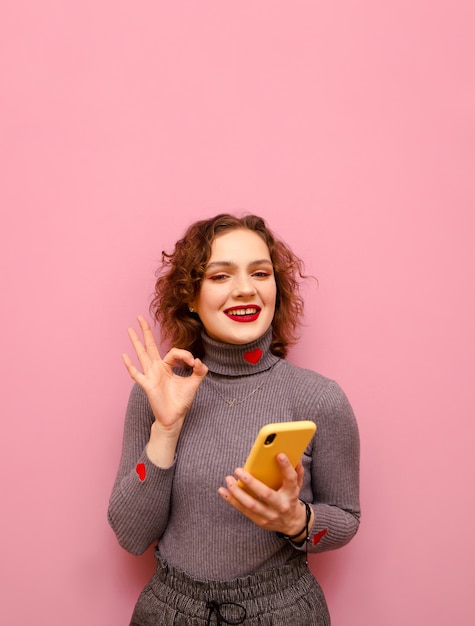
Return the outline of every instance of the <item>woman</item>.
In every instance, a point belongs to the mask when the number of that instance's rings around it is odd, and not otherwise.
[[[171,255],[164,253],[151,310],[171,348],[162,360],[146,319],[139,317],[142,338],[131,328],[128,332],[141,368],[137,368],[128,355],[123,355],[124,364],[135,383],[128,403],[122,455],[109,506],[109,521],[121,545],[132,554],[140,554],[156,541],[157,571],[140,595],[130,626],[149,626],[221,624],[319,626],[331,624],[322,590],[308,568],[306,554],[343,547],[355,534],[359,524],[359,442],[357,425],[347,398],[336,383],[312,371],[295,366],[285,359],[301,317],[303,304],[298,292],[298,279],[303,277],[301,262],[283,242],[278,241],[262,219],[256,216],[236,217],[224,214],[191,225]],[[282,488],[273,491],[241,469],[258,431],[265,423],[312,419],[318,429],[296,469],[283,454],[278,459],[282,474]]]

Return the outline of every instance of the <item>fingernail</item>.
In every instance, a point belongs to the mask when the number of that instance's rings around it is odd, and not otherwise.
[[[235,473],[235,476],[240,480],[244,482],[248,480],[248,476],[245,471],[240,468],[237,468],[234,473]]]

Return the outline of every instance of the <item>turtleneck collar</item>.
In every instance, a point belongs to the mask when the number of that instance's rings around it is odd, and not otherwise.
[[[220,342],[212,339],[203,331],[202,338],[205,351],[205,355],[203,361],[212,373],[227,376],[235,376],[250,375],[264,371],[270,368],[281,359],[271,353],[270,348],[272,337],[272,328],[269,328],[267,332],[258,339],[247,344],[236,345]]]

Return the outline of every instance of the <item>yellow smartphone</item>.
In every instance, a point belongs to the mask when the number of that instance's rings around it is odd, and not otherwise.
[[[291,422],[271,423],[262,427],[258,434],[243,468],[254,477],[275,490],[279,489],[282,484],[282,472],[276,458],[279,453],[285,453],[294,468],[297,465],[311,439],[316,431],[316,424],[310,421],[293,421]],[[241,487],[249,491],[242,482],[237,481]]]

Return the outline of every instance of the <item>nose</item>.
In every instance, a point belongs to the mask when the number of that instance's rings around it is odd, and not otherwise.
[[[233,290],[233,296],[237,298],[249,297],[256,293],[256,289],[251,277],[247,275],[240,275],[236,276],[234,285]]]

